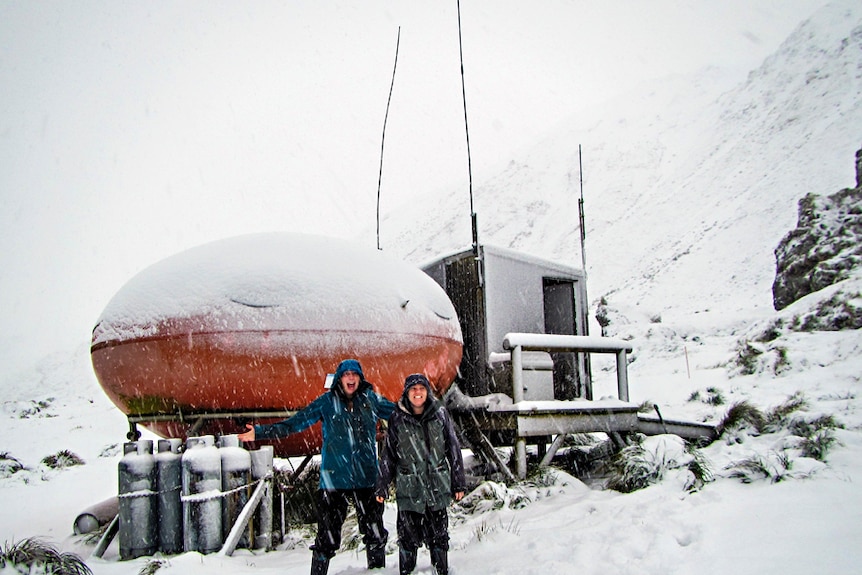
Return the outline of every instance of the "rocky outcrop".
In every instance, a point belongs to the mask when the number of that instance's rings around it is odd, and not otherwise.
[[[854,269],[862,267],[862,149],[856,153],[856,187],[844,189],[827,197],[809,194],[799,200],[797,227],[786,235],[775,250],[776,264],[776,274],[773,286],[773,303],[776,310],[781,310],[800,298],[850,277]]]

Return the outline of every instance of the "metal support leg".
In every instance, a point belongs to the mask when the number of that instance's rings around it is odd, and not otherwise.
[[[526,437],[516,437],[515,446],[515,450],[517,465],[517,474],[519,479],[522,480],[526,478],[527,465],[526,460]]]
[[[538,466],[545,467],[549,465],[556,453],[558,451],[567,435],[561,433],[556,436],[550,447],[545,455]]]

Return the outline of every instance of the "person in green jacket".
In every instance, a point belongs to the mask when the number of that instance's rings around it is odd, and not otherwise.
[[[335,373],[332,387],[290,418],[271,425],[247,425],[248,431],[238,436],[243,442],[277,438],[301,431],[318,422],[322,424],[323,443],[321,452],[319,489],[317,496],[317,534],[312,550],[311,575],[326,575],[330,560],[341,545],[341,530],[347,515],[349,502],[353,502],[366,550],[368,569],[385,568],[385,547],[388,537],[383,521],[383,504],[376,500],[374,491],[378,473],[378,463],[376,437],[378,420],[386,420],[394,410],[394,403],[374,392],[372,385],[366,381],[359,360],[347,359],[340,363]]]
[[[438,575],[447,575],[449,541],[447,508],[452,499],[461,500],[465,491],[465,475],[460,446],[451,418],[441,403],[434,396],[427,378],[424,374],[413,374],[406,378],[403,395],[389,419],[386,442],[381,458],[379,475],[376,489],[377,501],[383,504],[391,482],[395,481],[397,509],[397,530],[399,541],[399,573],[406,575],[415,570],[418,547],[424,542],[430,550],[432,564]]]

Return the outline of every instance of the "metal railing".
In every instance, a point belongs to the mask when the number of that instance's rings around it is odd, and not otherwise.
[[[607,353],[612,353],[616,355],[617,385],[619,400],[629,402],[627,370],[627,354],[633,351],[632,345],[628,342],[614,338],[583,336],[528,333],[514,333],[505,334],[503,342],[503,349],[510,351],[512,371],[513,402],[517,403],[523,400],[523,370],[522,351],[529,351]]]
[[[503,349],[510,351],[512,371],[513,401],[515,405],[524,400],[522,351],[612,353],[616,355],[617,386],[619,399],[625,402],[629,401],[627,370],[627,356],[633,349],[631,344],[622,340],[611,338],[584,336],[526,333],[507,333],[503,341]],[[518,434],[514,444],[518,477],[522,479],[526,477],[526,437]],[[556,442],[552,447],[551,457],[559,446]],[[563,438],[561,433],[557,439]]]

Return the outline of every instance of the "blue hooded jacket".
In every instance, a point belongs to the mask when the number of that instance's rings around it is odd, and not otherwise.
[[[374,392],[371,384],[365,380],[360,363],[354,359],[348,359],[341,362],[337,368],[331,388],[290,418],[271,425],[255,425],[255,439],[272,439],[286,436],[303,430],[318,422],[322,424],[323,443],[321,456],[319,485],[321,489],[349,489],[374,488],[377,479],[378,465],[376,442],[377,420],[389,418],[395,404]],[[340,383],[342,375],[348,371],[354,371],[360,375],[360,384],[352,399],[348,400]]]

